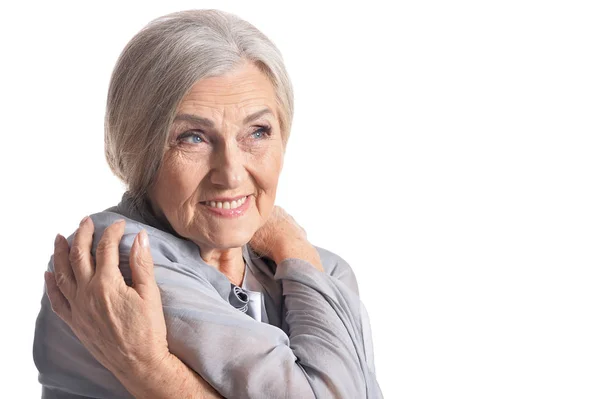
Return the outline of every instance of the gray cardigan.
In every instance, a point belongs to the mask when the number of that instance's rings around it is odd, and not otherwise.
[[[126,218],[126,228],[119,250],[121,258],[119,266],[127,284],[131,285],[131,271],[127,260],[135,235],[143,228],[147,230],[155,268],[155,278],[160,288],[167,327],[169,350],[206,380],[226,398],[381,398],[382,394],[376,381],[369,318],[359,296],[354,272],[341,257],[317,247],[325,272],[320,272],[303,260],[287,259],[277,265],[270,259],[258,257],[247,245],[243,247],[243,254],[252,279],[260,282],[266,319],[260,322],[232,306],[229,299],[233,287],[226,276],[203,261],[195,244],[182,238],[152,215],[148,206],[136,206],[126,192],[118,205],[91,216],[95,226],[93,254],[104,229],[118,218]],[[42,398],[132,398],[122,384],[87,351],[65,323],[53,313],[48,299],[44,293],[36,324],[33,353],[43,391]],[[47,270],[54,271],[52,257]]]

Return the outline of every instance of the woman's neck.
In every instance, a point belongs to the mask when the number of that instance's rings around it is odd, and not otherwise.
[[[245,263],[243,257],[242,247],[236,248],[222,249],[202,248],[196,243],[200,248],[200,254],[203,260],[208,264],[214,267],[228,277],[231,282],[236,285],[241,286],[243,281],[245,270]],[[179,238],[186,239],[178,234],[172,227],[164,215],[149,197],[146,200],[147,209],[150,211],[149,216],[154,218],[156,225],[153,226],[167,231]]]
[[[245,263],[244,261],[242,247],[226,249],[212,249],[202,248],[200,251],[200,255],[205,262],[220,271],[234,284],[241,287],[243,281],[245,270]]]

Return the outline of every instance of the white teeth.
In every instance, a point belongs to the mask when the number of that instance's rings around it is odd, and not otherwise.
[[[243,198],[233,201],[229,202],[213,201],[209,201],[205,203],[207,206],[215,208],[224,209],[235,209],[237,208],[246,202],[247,197],[243,197]]]

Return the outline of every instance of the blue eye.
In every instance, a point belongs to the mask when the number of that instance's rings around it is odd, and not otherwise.
[[[178,141],[180,141],[184,142],[188,144],[199,144],[205,141],[200,135],[192,131],[188,132],[186,132],[182,134],[178,137]]]
[[[263,126],[256,130],[251,134],[253,138],[260,139],[262,139],[270,135],[270,127],[266,126]]]

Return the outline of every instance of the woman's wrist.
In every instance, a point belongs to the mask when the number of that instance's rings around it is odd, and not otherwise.
[[[138,364],[115,375],[130,393],[136,398],[160,399],[175,398],[204,398],[209,399],[222,397],[211,385],[193,370],[191,369],[178,358],[170,352],[150,364]]]
[[[321,262],[320,257],[315,247],[306,240],[302,239],[294,240],[284,242],[276,246],[273,252],[273,259],[278,266],[283,260],[290,258],[300,259],[308,262],[319,271],[324,271]]]
[[[154,381],[162,379],[162,374],[168,374],[167,369],[169,366],[171,353],[167,352],[161,356],[157,356],[144,361],[135,360],[128,363],[117,368],[112,368],[111,371],[115,376],[135,398],[149,397],[147,390]],[[157,398],[159,396],[152,396]]]
[[[121,369],[119,373],[123,375],[124,378],[128,378],[135,381],[148,379],[164,373],[167,368],[172,367],[172,355],[167,349],[155,355],[146,357],[144,360],[137,360],[133,361],[125,368]]]

